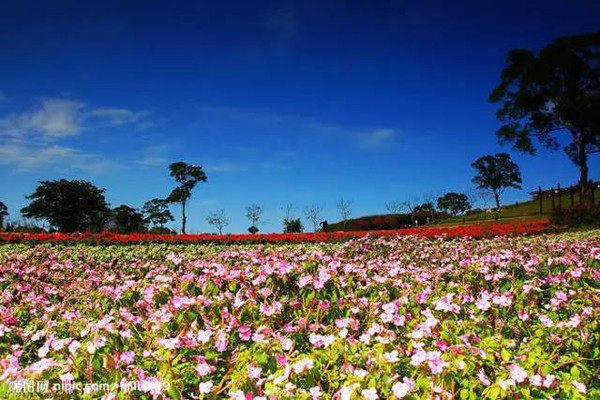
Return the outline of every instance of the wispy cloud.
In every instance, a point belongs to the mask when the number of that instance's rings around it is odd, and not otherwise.
[[[147,112],[108,107],[100,108],[93,108],[80,101],[62,98],[51,98],[44,100],[31,110],[22,112],[13,112],[0,119],[0,164],[14,166],[16,170],[28,171],[43,167],[67,168],[97,172],[116,163],[107,159],[101,154],[92,153],[66,145],[64,141],[71,137],[79,135],[86,131],[102,126],[112,126],[131,125],[144,122]]]
[[[98,108],[96,109],[92,109],[84,113],[83,118],[90,120],[98,120],[112,126],[117,126],[127,124],[131,124],[142,121],[149,113],[145,111],[136,111],[120,108]],[[140,123],[143,124],[149,124],[148,120]]]
[[[337,140],[341,139],[345,139],[360,148],[367,149],[380,149],[387,148],[395,143],[397,138],[397,130],[387,127],[381,128],[355,129],[336,124],[324,122],[313,118],[279,113],[267,111],[251,111],[230,107],[202,106],[198,108],[202,113],[216,117],[231,119],[241,121],[247,121],[260,124],[267,126],[285,126],[287,132],[293,132],[294,130],[313,133],[315,138],[321,139],[328,138]]]
[[[118,166],[116,162],[106,159],[103,155],[84,152],[78,149],[54,144],[45,147],[39,146],[26,146],[18,144],[4,144],[0,146],[0,165],[9,165],[20,171],[35,171],[41,168],[54,167],[61,170],[77,169],[97,174],[105,172],[109,169]]]

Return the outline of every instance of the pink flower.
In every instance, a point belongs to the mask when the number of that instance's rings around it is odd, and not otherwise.
[[[238,331],[240,338],[240,340],[245,341],[246,341],[250,340],[252,333],[251,328],[247,326],[241,325],[243,326],[238,327]]]
[[[369,388],[361,391],[361,393],[364,397],[365,399],[370,400],[376,400],[379,398],[377,392],[378,391],[374,388]]]
[[[205,344],[209,341],[212,335],[212,332],[209,330],[199,330],[197,336],[197,340],[202,343]]]
[[[226,350],[228,345],[228,341],[227,336],[224,331],[219,331],[217,334],[217,338],[215,342],[215,346],[218,352],[223,352]]]
[[[260,379],[262,368],[254,364],[250,364],[247,368],[248,377],[252,379]]]
[[[203,361],[199,363],[198,363],[195,368],[196,372],[199,376],[205,376],[211,373],[212,372],[212,368],[209,364],[204,361]]]
[[[305,371],[313,368],[313,363],[312,359],[308,358],[305,358],[298,361],[291,366],[296,374],[300,374]]]
[[[407,384],[403,382],[396,382],[392,387],[392,391],[394,395],[397,399],[400,399],[405,397],[409,394],[411,390],[408,384]]]
[[[322,396],[322,392],[319,386],[313,386],[309,391],[310,394],[312,399],[314,400],[319,398]]]
[[[135,358],[135,353],[132,351],[126,351],[128,352],[121,353],[119,357],[119,361],[125,365],[127,365],[132,364]]]
[[[516,383],[520,383],[524,381],[527,377],[527,371],[521,367],[517,364],[511,364],[508,368],[510,372],[511,376],[511,377]]]
[[[576,380],[572,380],[571,383],[576,389],[579,393],[585,394],[586,392],[586,386],[582,383],[581,383]]]
[[[209,381],[205,382],[201,382],[199,385],[199,392],[202,394],[207,394],[211,392],[213,387],[213,385],[212,381]]]
[[[551,374],[550,374],[545,377],[544,376],[543,385],[544,387],[549,388],[554,384],[555,380],[555,376]]]

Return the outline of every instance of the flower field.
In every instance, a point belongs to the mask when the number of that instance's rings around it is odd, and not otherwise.
[[[0,398],[115,398],[354,399],[421,398],[425,399],[536,398],[600,398],[600,231],[580,233],[484,238],[457,237],[453,239],[415,236],[365,237],[340,242],[239,245],[154,243],[125,246],[118,245],[6,243],[0,246]],[[19,383],[44,381],[50,384],[34,393],[15,392]]]
[[[185,235],[169,234],[156,234],[140,233],[125,235],[112,232],[92,233],[0,233],[0,243],[40,243],[49,242],[107,244],[174,243],[227,243],[231,244],[270,243],[292,243],[337,241],[368,236],[387,237],[406,236],[410,235],[424,237],[482,237],[500,235],[520,235],[528,233],[537,233],[550,230],[549,220],[544,219],[518,220],[512,223],[494,223],[465,226],[449,226],[409,228],[394,230],[343,232],[335,232],[250,234],[226,234],[222,235],[208,234],[189,234]]]

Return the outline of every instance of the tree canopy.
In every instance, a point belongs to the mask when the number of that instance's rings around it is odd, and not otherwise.
[[[147,221],[144,217],[143,214],[134,208],[124,205],[122,205],[112,210],[112,230],[117,233],[128,234],[136,232],[143,232],[147,231]]]
[[[89,231],[98,231],[104,229],[110,215],[110,210],[104,196],[105,189],[99,189],[90,182],[81,180],[68,180],[62,179],[53,181],[41,181],[34,193],[25,197],[33,201],[21,210],[24,217],[29,218],[45,219],[53,226],[62,232]]]
[[[438,209],[448,212],[453,215],[461,214],[471,209],[471,205],[468,199],[467,195],[461,193],[449,192],[437,199],[437,205]]]
[[[543,48],[538,54],[524,49],[516,49],[509,52],[506,66],[502,72],[500,84],[494,89],[489,98],[491,102],[502,103],[496,117],[503,123],[496,135],[501,143],[512,143],[515,149],[532,154],[536,151],[533,139],[537,139],[544,147],[556,150],[561,146],[557,134],[564,132],[571,139],[563,148],[573,163],[579,168],[580,174],[579,184],[582,198],[588,198],[588,155],[600,152],[600,32],[559,38]]]
[[[173,163],[169,167],[170,175],[174,178],[178,184],[172,191],[167,200],[168,202],[175,203],[180,203],[182,207],[182,233],[185,234],[186,222],[186,203],[191,197],[191,192],[199,182],[207,182],[207,177],[201,166],[188,164],[182,161]]]
[[[509,154],[505,153],[499,153],[497,154],[480,157],[470,165],[477,171],[477,175],[471,180],[476,184],[478,189],[490,190],[494,196],[497,208],[500,208],[500,197],[506,188],[510,188],[521,189],[521,185],[522,181],[519,166],[512,161]]]
[[[164,229],[164,225],[169,222],[174,220],[173,216],[171,212],[168,207],[168,201],[164,199],[153,198],[145,203],[142,210],[148,222],[159,227],[161,234]]]

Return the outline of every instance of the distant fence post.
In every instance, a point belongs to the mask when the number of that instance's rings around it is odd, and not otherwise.
[[[562,209],[562,195],[561,190],[560,183],[558,183],[557,191],[558,195],[558,208],[561,209]]]
[[[541,216],[543,213],[543,201],[541,185],[539,187],[539,206],[539,212]]]
[[[572,208],[574,205],[574,192],[571,187],[569,190],[570,200],[570,204]]]

